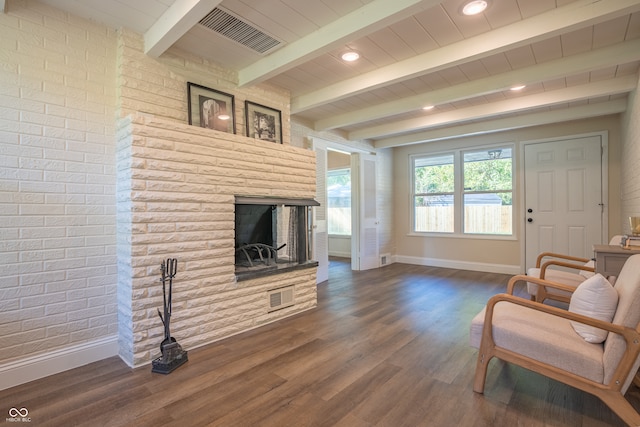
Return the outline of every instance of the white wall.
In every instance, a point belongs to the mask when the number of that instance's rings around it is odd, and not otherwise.
[[[604,131],[608,132],[609,150],[609,235],[620,234],[622,225],[620,219],[620,116],[611,116],[591,119],[496,133],[400,147],[394,149],[394,166],[393,187],[395,214],[395,242],[397,246],[395,253],[399,260],[419,264],[436,265],[482,271],[496,271],[510,274],[522,271],[523,263],[521,259],[522,229],[523,222],[517,220],[523,216],[519,205],[514,205],[515,231],[516,240],[501,240],[470,237],[430,237],[410,235],[410,170],[409,155],[419,154],[473,146],[506,143],[516,143],[516,151],[514,157],[517,162],[520,142],[561,136],[574,135]],[[521,188],[518,171],[520,167],[516,161],[516,189]],[[520,195],[514,191],[514,201],[519,200]]]
[[[6,13],[0,13],[0,287],[0,385],[7,387],[15,381],[27,381],[40,374],[37,368],[24,363],[32,355],[34,363],[44,361],[37,358],[47,352],[49,368],[62,369],[74,363],[64,352],[103,357],[115,354],[117,325],[116,286],[115,188],[116,184],[114,133],[116,104],[116,36],[114,31],[67,14],[34,1],[10,2]]]
[[[329,256],[334,256],[338,257],[351,258],[351,236],[334,236],[330,235],[328,239],[328,252]]]
[[[631,233],[628,216],[640,216],[640,97],[637,89],[629,95],[628,109],[623,117],[622,149],[621,166],[621,183],[620,196],[622,207],[620,221],[623,225],[623,233]],[[640,87],[640,80],[637,85]]]

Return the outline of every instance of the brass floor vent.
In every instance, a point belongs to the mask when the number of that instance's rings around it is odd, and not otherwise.
[[[219,8],[215,8],[206,16],[200,22],[200,24],[258,53],[264,54],[278,47],[281,42],[237,17],[226,11]]]

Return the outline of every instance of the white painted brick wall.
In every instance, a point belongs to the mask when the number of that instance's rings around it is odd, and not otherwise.
[[[0,361],[5,362],[117,334],[115,287],[116,283],[115,226],[115,164],[114,119],[116,108],[116,66],[117,40],[115,32],[69,15],[35,1],[9,1],[6,13],[0,14],[0,281]]]
[[[629,95],[629,102],[627,110],[624,116],[622,125],[623,133],[622,137],[621,180],[622,185],[621,192],[622,209],[621,207],[623,230],[624,233],[631,233],[631,229],[628,218],[631,216],[640,216],[640,132],[640,95],[637,89]],[[637,86],[640,87],[640,79]]]
[[[119,240],[119,289],[120,313],[131,313],[129,318],[122,316],[120,320],[120,338],[131,341],[121,346],[121,357],[133,366],[145,363],[158,355],[163,329],[156,310],[162,307],[162,288],[160,282],[160,264],[164,258],[178,258],[178,273],[174,281],[172,335],[184,346],[190,349],[316,306],[315,268],[281,274],[236,283],[234,269],[234,195],[253,195],[302,198],[315,198],[315,154],[309,150],[257,140],[154,118],[137,115],[122,120],[122,126],[118,132],[118,200],[123,202],[119,211],[118,228],[123,234]],[[267,289],[293,284],[295,288],[295,306],[268,314]]]
[[[191,239],[201,233],[226,236],[229,212],[218,205],[229,202],[224,198],[208,205],[200,198],[188,197],[179,203],[183,212],[192,215],[191,221],[174,224],[177,213],[175,203],[158,198],[133,203],[129,197],[116,202],[116,173],[122,178],[118,189],[142,192],[155,185],[151,192],[182,194],[185,189],[195,187],[222,193],[232,190],[243,179],[228,165],[251,165],[242,145],[219,164],[200,165],[197,172],[210,177],[226,169],[230,179],[206,184],[187,162],[176,168],[162,159],[120,160],[119,165],[127,170],[116,172],[114,118],[141,111],[179,123],[187,123],[186,85],[189,81],[236,95],[236,134],[244,135],[244,101],[248,99],[282,111],[284,145],[290,144],[289,93],[268,85],[238,89],[236,73],[173,48],[156,60],[142,54],[142,36],[127,30],[117,32],[33,0],[12,0],[5,14],[0,14],[0,222],[0,336],[3,340],[0,357],[4,363],[118,333],[117,314],[123,317],[119,339],[123,354],[130,354],[133,361],[134,341],[145,335],[135,323],[147,318],[158,335],[157,323],[152,322],[158,296],[146,281],[139,289],[117,289],[117,273],[137,280],[158,272],[155,261],[168,255],[162,239],[153,238],[168,233],[180,233],[187,237],[177,247],[189,253],[210,250],[216,262],[191,259],[196,271],[208,271],[204,277],[192,277],[225,292],[235,289],[220,251],[226,250],[228,238],[204,243]],[[289,194],[307,194],[303,178],[289,184],[295,175],[283,173],[298,159],[286,158],[271,168],[257,163],[255,177],[267,170],[279,173]],[[243,314],[241,322],[187,341],[200,344],[259,323],[263,320],[246,320]],[[132,222],[116,224],[116,211],[124,212],[119,215],[154,215],[159,223]],[[155,298],[146,311],[133,311],[133,298]],[[126,246],[129,234],[149,237],[149,245]],[[136,264],[116,264],[116,241],[118,258],[136,258]],[[126,180],[127,172],[135,169],[140,176]],[[189,175],[192,180],[176,185],[176,179]],[[260,158],[269,150],[252,154]]]
[[[236,135],[246,135],[245,118],[245,101],[248,100],[281,111],[282,115],[283,144],[291,144],[290,103],[290,92],[268,84],[264,84],[243,88],[237,88],[237,73],[176,48],[171,48],[159,58],[155,59],[143,54],[144,44],[142,36],[129,30],[119,30],[118,48],[120,53],[119,67],[121,90],[120,107],[120,117],[139,112],[151,114],[155,116],[182,123],[188,123],[186,86],[188,81],[197,84],[234,95],[235,103]]]

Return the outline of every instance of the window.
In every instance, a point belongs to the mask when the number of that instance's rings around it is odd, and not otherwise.
[[[443,155],[414,158],[414,232],[454,232],[454,154],[445,154]]]
[[[331,235],[340,235],[351,236],[351,183],[350,168],[327,171],[327,193],[328,199],[327,203],[328,213],[328,233]]]
[[[413,185],[413,232],[512,235],[513,223],[512,203],[513,191],[513,176],[512,147],[498,147],[412,157]]]
[[[508,148],[494,149],[464,152],[463,157],[464,161],[463,165],[464,187],[463,191],[464,209],[464,233],[511,235],[512,231],[512,150]]]

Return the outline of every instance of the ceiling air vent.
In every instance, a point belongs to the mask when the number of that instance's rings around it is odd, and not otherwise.
[[[258,53],[263,54],[279,46],[282,42],[268,35],[244,21],[219,8],[215,8],[206,16],[200,22],[200,24],[240,44],[249,48]]]

